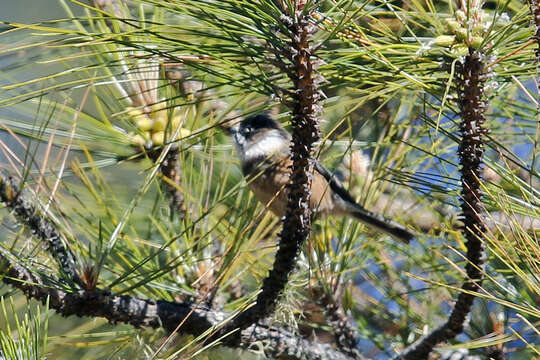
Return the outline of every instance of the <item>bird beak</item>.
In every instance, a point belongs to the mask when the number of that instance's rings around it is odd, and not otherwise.
[[[234,142],[237,146],[239,146],[244,143],[245,140],[241,133],[240,128],[240,123],[237,123],[227,128],[226,133],[231,136]]]

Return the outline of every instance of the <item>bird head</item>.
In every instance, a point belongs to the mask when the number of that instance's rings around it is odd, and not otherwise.
[[[240,157],[243,161],[263,158],[267,158],[276,153],[280,153],[287,154],[289,148],[290,136],[283,128],[280,123],[275,120],[268,114],[262,113],[247,118],[229,129]]]

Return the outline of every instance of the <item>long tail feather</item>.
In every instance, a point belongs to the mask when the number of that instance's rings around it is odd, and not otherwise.
[[[315,161],[315,170],[323,176],[327,180],[331,190],[338,196],[341,202],[344,212],[354,217],[363,223],[371,227],[406,243],[409,243],[416,235],[402,225],[397,223],[378,214],[369,211],[363,208],[361,205],[357,204],[348,191],[346,191],[337,179],[323,166],[319,163]]]
[[[386,218],[378,214],[376,214],[364,209],[357,204],[353,204],[355,209],[350,212],[350,215],[357,219],[361,222],[377,230],[387,234],[405,243],[409,243],[416,235],[402,225]]]

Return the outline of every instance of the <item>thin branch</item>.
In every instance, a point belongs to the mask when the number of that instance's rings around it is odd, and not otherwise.
[[[14,214],[20,223],[28,227],[33,235],[39,238],[46,246],[47,250],[56,261],[61,271],[69,280],[78,285],[83,285],[79,276],[76,258],[70,249],[64,244],[64,240],[51,223],[42,216],[39,211],[32,202],[27,199],[18,182],[3,171],[0,171],[0,201],[6,205]]]
[[[362,357],[357,347],[359,340],[358,332],[353,324],[349,321],[342,308],[332,295],[325,294],[321,301],[329,324],[332,327],[336,344],[339,349],[344,353],[355,359],[361,359]]]
[[[123,17],[122,10],[118,0],[90,0],[89,3],[96,8],[105,12],[107,11],[111,11],[111,14],[116,18],[122,19]],[[111,29],[113,29],[111,18],[106,20],[107,26]],[[125,30],[125,25],[123,22],[119,22],[119,25],[122,30]]]
[[[182,171],[179,162],[180,151],[178,145],[174,144],[170,149],[159,166],[160,173],[164,178],[160,183],[170,198],[170,204],[171,214],[176,213],[183,217],[186,211],[183,192],[181,191]],[[160,151],[153,151],[148,154],[152,161],[156,162],[160,154]]]
[[[531,39],[537,41],[537,48],[535,52],[536,58],[536,75],[537,99],[536,103],[537,107],[537,129],[535,143],[535,149],[538,144],[538,124],[540,124],[540,77],[539,73],[540,61],[540,0],[529,0],[530,10],[533,17],[533,24],[536,31],[534,35]],[[531,168],[534,169],[535,161],[536,159],[535,156]]]
[[[531,13],[533,17],[533,22],[536,30],[534,35],[532,37],[526,44],[527,44],[531,41],[537,41],[538,47],[536,50],[536,62],[539,63],[540,61],[540,0],[528,0],[529,4]],[[540,86],[540,84],[537,85]]]
[[[491,360],[504,360],[505,358],[504,356],[504,352],[503,348],[498,348],[495,346],[488,347],[488,348],[486,352],[486,357]]]

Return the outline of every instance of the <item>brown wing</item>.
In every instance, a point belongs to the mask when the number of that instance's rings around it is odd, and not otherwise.
[[[309,205],[316,215],[349,215],[374,228],[390,235],[407,243],[416,235],[404,227],[404,226],[382,216],[371,212],[356,203],[350,194],[330,172],[319,163],[315,161],[312,183],[312,194]],[[289,179],[290,166],[292,161],[288,156],[277,160],[262,161],[248,176],[249,185],[258,200],[280,218],[285,214],[288,200],[286,190]]]
[[[346,212],[340,201],[336,198],[335,193],[326,177],[321,174],[320,169],[323,166],[319,163],[315,161],[314,172],[312,183],[312,194],[310,202],[311,209],[319,215],[325,216],[330,214],[335,215],[344,215]]]
[[[284,216],[288,200],[286,190],[286,186],[289,181],[289,174],[292,161],[288,156],[287,158],[269,160],[261,162],[258,167],[254,169],[248,177],[249,186],[254,193],[256,198],[279,217]],[[331,195],[331,190],[328,181],[318,172],[316,164],[312,184],[312,193],[310,201],[310,206],[312,210],[319,214],[335,213],[335,203],[334,199]]]
[[[290,158],[286,157],[281,159],[268,159],[263,161],[246,177],[250,188],[253,192],[257,200],[279,217],[284,216],[287,204],[287,196],[285,188],[289,180],[289,174],[291,162]]]

